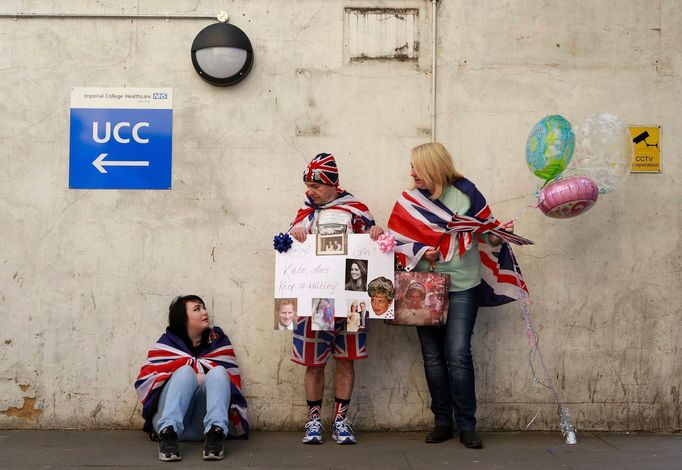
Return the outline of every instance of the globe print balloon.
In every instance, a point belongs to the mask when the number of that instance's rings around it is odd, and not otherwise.
[[[552,115],[544,118],[534,125],[529,135],[526,146],[526,161],[531,171],[537,176],[548,181],[553,179],[564,171],[571,159],[575,146],[575,136],[570,124],[565,118],[559,115]]]

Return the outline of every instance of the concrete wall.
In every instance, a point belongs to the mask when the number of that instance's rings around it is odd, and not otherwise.
[[[181,292],[203,295],[216,321],[230,333],[239,357],[253,425],[259,429],[295,429],[304,421],[303,369],[289,362],[290,336],[272,331],[273,235],[286,228],[304,194],[300,174],[311,156],[323,150],[336,154],[344,187],[366,201],[382,226],[399,191],[409,184],[409,149],[430,139],[430,1],[313,0],[60,2],[10,0],[0,4],[1,12],[212,14],[224,8],[252,40],[257,60],[251,75],[236,87],[221,90],[202,82],[192,68],[188,51],[194,37],[210,20],[0,19],[0,227],[0,428],[136,428],[141,422],[132,384],[148,348],[164,329],[168,302]],[[662,125],[663,172],[659,175],[633,175],[616,192],[603,196],[592,211],[572,220],[553,220],[530,208],[517,222],[517,231],[538,244],[516,250],[532,295],[531,313],[547,368],[578,429],[680,431],[680,317],[682,304],[679,133],[681,82],[682,5],[675,1],[443,1],[439,2],[437,138],[451,149],[462,172],[478,184],[500,219],[513,218],[531,199],[539,181],[527,170],[523,153],[528,130],[543,115],[559,112],[575,123],[598,110],[616,113],[627,123]],[[69,92],[75,86],[172,87],[174,92],[173,187],[171,191],[68,190]],[[529,347],[519,305],[480,310],[474,342],[481,429],[521,429],[539,412],[532,429],[557,429],[558,419],[552,393],[534,382],[528,364]],[[410,328],[390,327],[377,322],[370,327],[370,360],[359,364],[351,416],[359,429],[414,429],[430,427],[431,417],[416,333]],[[344,52],[344,7],[419,8],[418,60],[349,61]]]

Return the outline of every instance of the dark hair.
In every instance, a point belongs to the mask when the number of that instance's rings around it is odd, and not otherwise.
[[[366,279],[367,277],[367,261],[365,260],[356,259],[352,259],[350,265],[351,268],[353,264],[356,264],[361,272],[362,279]]]
[[[205,307],[204,301],[196,295],[177,296],[171,303],[169,307],[168,324],[170,331],[183,340],[189,348],[193,348],[192,342],[189,337],[187,331],[187,323],[188,321],[186,307],[187,302],[192,301],[197,302]],[[208,342],[207,341],[209,331],[207,329],[202,336],[202,345]]]
[[[350,290],[363,291],[366,289],[367,275],[368,268],[367,265],[367,260],[357,259],[347,259],[346,262],[347,269],[346,276],[347,280],[346,285],[346,290]],[[361,274],[360,280],[356,281],[352,279],[350,272],[354,263],[357,266]]]

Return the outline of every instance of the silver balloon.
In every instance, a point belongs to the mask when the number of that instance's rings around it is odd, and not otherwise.
[[[631,137],[628,128],[617,116],[607,113],[596,113],[578,124],[574,129],[576,137],[576,146],[573,158],[567,173],[573,175],[587,176],[597,184],[600,194],[611,192],[619,187],[628,175],[633,155],[633,149]]]

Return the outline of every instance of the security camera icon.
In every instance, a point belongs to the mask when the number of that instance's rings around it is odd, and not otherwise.
[[[633,138],[634,145],[635,144],[640,144],[638,143],[643,142],[645,143],[647,147],[657,147],[658,149],[658,143],[653,144],[649,144],[646,140],[650,135],[647,131],[643,131],[643,132]]]

